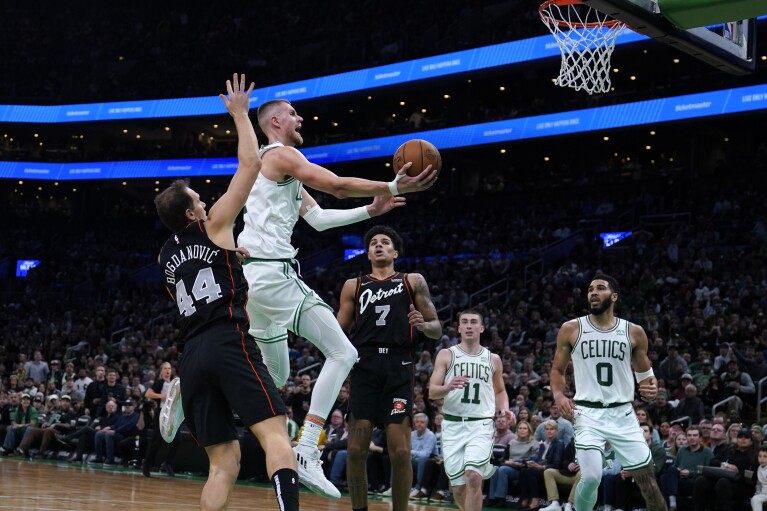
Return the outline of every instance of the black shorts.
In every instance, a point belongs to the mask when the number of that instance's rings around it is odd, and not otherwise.
[[[204,447],[238,439],[233,411],[239,415],[243,422],[248,427],[269,418],[287,413],[285,406],[257,349],[255,340],[247,333],[227,324],[213,327],[186,342],[184,346],[179,368],[181,380],[182,402],[187,426],[197,442]]]
[[[414,366],[412,354],[399,352],[382,354],[376,353],[377,349],[359,349],[360,358],[351,371],[349,409],[353,418],[368,420],[379,426],[391,423],[402,423],[405,417],[412,417],[413,402]]]

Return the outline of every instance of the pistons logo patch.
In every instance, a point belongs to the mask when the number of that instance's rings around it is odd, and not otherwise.
[[[390,415],[395,415],[402,414],[406,412],[407,400],[400,398],[393,398],[392,409]]]

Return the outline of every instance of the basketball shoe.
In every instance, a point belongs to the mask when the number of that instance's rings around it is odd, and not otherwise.
[[[177,376],[171,382],[166,399],[161,408],[159,422],[161,436],[167,443],[171,443],[185,418],[182,403],[180,388],[180,380]]]
[[[298,445],[293,448],[297,461],[299,480],[302,484],[312,491],[327,498],[339,499],[341,495],[339,490],[325,477],[320,459],[320,453],[319,449]]]

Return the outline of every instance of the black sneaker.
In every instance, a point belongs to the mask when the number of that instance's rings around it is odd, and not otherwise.
[[[150,468],[146,462],[146,461],[142,463],[141,468],[142,474],[146,477],[151,477]]]
[[[170,464],[166,463],[165,465],[164,463],[164,470],[167,476],[168,475],[170,477],[175,477],[175,472],[173,468]]]

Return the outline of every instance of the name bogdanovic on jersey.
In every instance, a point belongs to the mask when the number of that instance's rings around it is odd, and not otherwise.
[[[175,254],[169,254],[169,259],[165,262],[164,269],[166,276],[166,283],[175,285],[176,281],[175,271],[180,265],[188,260],[198,259],[212,265],[214,262],[214,258],[218,256],[220,250],[215,250],[203,245],[197,244],[180,248]]]
[[[484,346],[479,353],[473,355],[465,352],[457,346],[449,348],[452,355],[452,360],[445,377],[445,385],[449,384],[455,376],[464,376],[470,379],[464,390],[458,389],[449,392],[444,399],[443,412],[457,416],[477,418],[493,417],[495,413],[495,394],[492,381],[493,370],[491,354]]]
[[[634,397],[635,382],[631,365],[632,348],[629,333],[629,322],[618,317],[615,326],[609,330],[600,330],[591,323],[588,316],[578,317],[579,329],[579,336],[571,351],[576,387],[575,400],[598,402],[606,404],[631,402]]]

